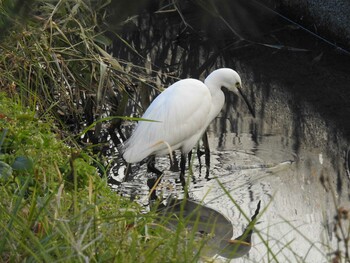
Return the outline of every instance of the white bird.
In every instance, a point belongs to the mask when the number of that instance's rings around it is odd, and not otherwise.
[[[205,79],[204,84],[202,81],[190,78],[178,81],[173,84],[158,96],[154,100],[141,118],[155,121],[157,122],[140,121],[137,125],[131,137],[125,143],[123,151],[123,157],[127,163],[137,163],[149,156],[159,156],[169,154],[175,150],[180,149],[183,157],[190,152],[198,142],[211,122],[220,113],[225,101],[225,97],[221,88],[224,87],[237,94],[243,95],[240,90],[241,86],[241,79],[237,72],[229,68],[222,68],[214,71]],[[181,173],[183,177],[185,162],[181,166]]]

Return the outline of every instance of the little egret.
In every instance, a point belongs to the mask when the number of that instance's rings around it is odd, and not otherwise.
[[[205,79],[204,84],[202,81],[190,78],[178,81],[173,84],[155,98],[141,118],[151,120],[155,122],[145,121],[140,121],[137,125],[132,135],[125,143],[123,151],[123,157],[126,162],[131,163],[137,163],[149,156],[158,156],[169,154],[173,151],[179,149],[182,151],[180,166],[181,166],[180,179],[184,185],[183,179],[185,168],[185,157],[196,145],[212,121],[220,113],[225,101],[225,96],[220,88],[224,87],[236,94],[240,94],[247,104],[250,111],[252,110],[241,91],[241,79],[237,72],[229,68],[221,68],[214,71]],[[148,165],[149,170],[155,172],[159,178],[162,173],[153,166]]]

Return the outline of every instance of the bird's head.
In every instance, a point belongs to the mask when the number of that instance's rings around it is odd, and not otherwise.
[[[242,83],[241,79],[238,73],[232,69],[228,68],[221,68],[212,72],[205,80],[205,84],[208,86],[215,86],[218,88],[224,87],[229,90],[237,94],[239,94],[239,89],[241,89]]]
[[[231,69],[227,69],[225,76],[224,81],[222,84],[222,87],[224,87],[228,89],[230,91],[238,95],[241,94],[242,82],[240,77],[238,73],[235,71]]]
[[[223,87],[243,98],[249,110],[253,117],[255,117],[254,111],[253,110],[247,99],[247,98],[242,91],[242,83],[241,79],[239,75],[235,70],[228,68],[221,68],[212,72],[205,80],[205,84],[208,86],[220,88]]]

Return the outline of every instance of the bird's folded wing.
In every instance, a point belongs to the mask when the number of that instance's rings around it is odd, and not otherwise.
[[[205,130],[208,116],[211,105],[211,96],[207,87],[200,81],[192,79],[185,79],[177,82],[168,88],[155,99],[146,111],[142,118],[158,121],[156,122],[139,122],[132,136],[125,144],[124,158],[130,162],[136,162],[140,161],[149,155],[164,149],[168,149],[169,145],[175,148],[179,148],[179,144]]]

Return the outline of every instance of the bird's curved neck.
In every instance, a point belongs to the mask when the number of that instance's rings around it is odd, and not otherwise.
[[[208,123],[209,123],[218,115],[222,108],[225,102],[225,98],[224,94],[221,89],[221,86],[218,85],[213,83],[212,81],[207,81],[207,78],[204,83],[208,88],[211,94],[212,100],[212,104],[211,109],[209,114]]]

